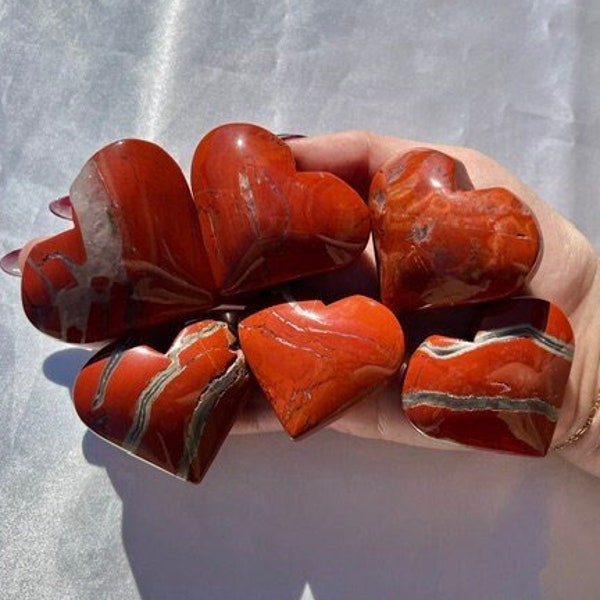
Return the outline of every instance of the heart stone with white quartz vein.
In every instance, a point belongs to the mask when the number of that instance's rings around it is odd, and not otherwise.
[[[429,436],[472,446],[522,454],[545,455],[551,442],[569,373],[573,354],[573,334],[566,316],[555,306],[546,301],[530,298],[510,300],[494,305],[485,312],[472,341],[437,335],[430,336],[421,344],[410,359],[403,386],[403,406],[408,417],[416,428]]]
[[[75,406],[80,417],[95,433],[143,459],[181,478],[194,482],[200,481],[225,438],[250,387],[248,372],[242,351],[233,349],[235,339],[224,322],[206,320],[184,327],[165,353],[148,345],[158,345],[168,335],[155,332],[151,340],[142,337],[132,346],[116,345],[91,361],[81,372],[76,381],[73,392]]]

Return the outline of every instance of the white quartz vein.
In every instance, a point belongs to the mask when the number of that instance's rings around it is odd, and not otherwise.
[[[199,396],[187,431],[183,456],[179,465],[177,475],[187,479],[190,467],[197,457],[203,432],[211,415],[217,408],[220,400],[235,383],[242,380],[248,373],[246,363],[242,352],[238,349],[236,359],[228,368],[224,374],[214,379]]]
[[[538,398],[521,398],[517,399],[506,397],[466,395],[460,396],[443,392],[423,390],[416,392],[404,393],[402,399],[403,405],[406,409],[422,406],[445,409],[458,412],[479,411],[485,411],[521,413],[533,413],[542,415],[552,422],[556,422],[558,418],[558,411],[554,406]]]
[[[146,432],[150,421],[152,405],[172,380],[176,378],[186,366],[180,362],[181,353],[200,339],[205,338],[222,328],[227,328],[226,323],[210,323],[199,331],[185,335],[177,339],[173,346],[165,356],[171,360],[169,365],[150,380],[138,398],[133,421],[124,439],[123,446],[131,452],[135,452]],[[197,359],[201,357],[199,353]]]

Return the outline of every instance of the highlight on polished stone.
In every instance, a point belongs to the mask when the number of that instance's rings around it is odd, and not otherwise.
[[[541,249],[540,233],[530,208],[505,188],[475,189],[462,163],[438,151],[427,149],[417,149],[387,161],[376,173],[371,183],[369,202],[380,280],[382,302],[396,312],[426,307],[453,305],[493,300],[518,294],[533,274]]]
[[[30,251],[23,267],[22,296],[24,309],[31,322],[43,332],[70,342],[93,342],[117,337],[133,330],[200,311],[214,305],[214,287],[189,186],[175,161],[161,148],[149,142],[130,139],[116,142],[98,151],[85,165],[71,187],[69,201],[73,214],[73,228],[36,243]]]
[[[67,195],[50,203],[51,212],[72,222],[66,232],[33,241],[0,260],[2,270],[22,277],[22,302],[27,317],[40,331],[69,342],[83,343],[117,339],[86,364],[75,382],[73,397],[78,416],[97,434],[142,459],[184,480],[200,482],[226,437],[245,398],[259,385],[291,438],[299,438],[336,418],[348,407],[389,382],[402,389],[402,405],[409,420],[424,435],[462,445],[528,455],[544,455],[551,444],[573,357],[573,334],[565,314],[547,301],[530,298],[504,299],[522,292],[534,272],[541,255],[541,237],[533,213],[515,195],[503,188],[475,189],[462,163],[431,149],[418,149],[384,163],[372,180],[368,208],[356,191],[331,173],[298,171],[290,145],[268,131],[252,124],[235,123],[219,126],[201,140],[193,156],[191,189],[176,162],[156,144],[140,140],[120,140],[100,150],[86,162]],[[372,225],[379,280],[366,246]]]
[[[332,174],[321,172],[297,172],[294,158],[290,147],[271,132],[254,125],[239,123],[220,126],[204,137],[196,149],[192,165],[192,189],[216,286],[220,294],[229,296],[278,284],[300,277],[330,271],[347,265],[360,255],[368,240],[370,229],[368,209],[358,194],[348,185]]]
[[[196,483],[201,480],[231,428],[241,405],[251,389],[250,379],[244,357],[226,323],[210,320],[205,320],[184,327],[165,352],[160,351],[166,336],[157,332],[140,336],[128,345],[116,344],[108,351],[103,352],[84,367],[74,384],[73,395],[76,410],[83,422],[97,434],[127,451],[178,477]]]
[[[404,337],[399,323],[392,313],[380,303],[362,296],[352,296],[327,305],[319,301],[292,302],[268,308],[246,318],[239,325],[239,338],[249,366],[283,426],[292,438],[296,438],[332,420],[345,409],[396,375],[404,360]]]
[[[572,329],[567,318],[557,306],[539,299],[521,297],[494,304],[485,310],[472,341],[437,335],[427,338],[410,358],[403,385],[403,407],[408,418],[417,429],[429,436],[470,446],[527,455],[546,455],[551,442],[569,375],[574,350]]]

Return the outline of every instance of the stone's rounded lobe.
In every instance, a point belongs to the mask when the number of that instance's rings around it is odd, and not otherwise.
[[[273,134],[259,127],[248,124],[228,124],[217,128],[202,139],[195,152],[192,167],[192,187],[211,267],[217,288],[222,295],[229,296],[274,285],[303,276],[332,270],[345,266],[359,256],[367,242],[370,229],[368,209],[355,191],[331,173],[297,172],[291,149]]]
[[[164,340],[158,339],[156,333],[148,337],[141,336],[129,346],[116,344],[86,365],[76,380],[73,393],[76,410],[85,424],[102,437],[162,469],[182,478],[196,483],[201,480],[231,428],[239,408],[250,388],[250,379],[242,352],[234,349],[235,339],[224,322],[206,320],[184,327],[164,354],[144,343],[149,341],[160,347]]]
[[[331,420],[341,411],[396,374],[404,359],[404,343],[402,329],[392,313],[376,301],[360,296],[353,296],[326,306],[320,301],[295,302],[271,307],[246,318],[239,325],[240,343],[252,371],[282,424],[291,437],[296,438]]]
[[[403,384],[403,406],[408,417],[415,427],[429,436],[471,446],[528,455],[545,455],[551,442],[569,375],[573,353],[573,334],[567,318],[557,307],[545,301],[531,298],[507,300],[485,310],[472,342],[436,335],[428,338],[411,357]]]
[[[370,189],[369,204],[379,269],[382,302],[396,312],[432,306],[452,305],[500,299],[518,293],[533,274],[541,248],[540,234],[533,214],[519,199],[506,189],[492,188],[475,190],[462,163],[440,152],[427,149],[417,149],[387,162],[374,176]]]
[[[117,337],[130,331],[203,310],[214,304],[213,283],[190,190],[179,167],[165,151],[150,142],[129,139],[114,143],[100,150],[87,162],[73,184],[70,193],[74,222],[74,228],[35,244],[26,261],[23,272],[22,295],[25,312],[34,325],[46,333],[70,342],[90,342]]]

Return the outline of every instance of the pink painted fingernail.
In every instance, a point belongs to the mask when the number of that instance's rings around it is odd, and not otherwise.
[[[57,216],[64,219],[72,220],[73,214],[72,205],[69,196],[65,196],[60,198],[56,199],[49,203],[49,208],[52,213]]]
[[[17,249],[12,251],[8,253],[0,259],[0,268],[6,273],[10,275],[20,277],[21,273],[18,260],[21,249]]]
[[[286,133],[280,133],[276,136],[280,139],[285,142],[286,141],[297,139],[306,138],[307,136],[302,134]]]

